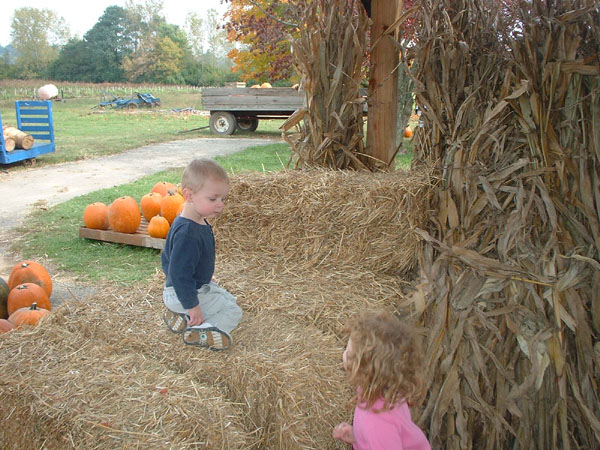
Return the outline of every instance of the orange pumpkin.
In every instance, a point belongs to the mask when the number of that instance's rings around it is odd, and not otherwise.
[[[153,187],[151,191],[159,193],[163,197],[167,195],[167,193],[171,190],[177,190],[177,186],[174,184],[169,182],[163,181],[158,181]]]
[[[108,217],[108,206],[102,202],[96,202],[86,206],[83,215],[84,224],[88,228],[94,229],[107,230],[109,226]]]
[[[9,276],[8,283],[8,287],[12,290],[18,285],[25,283],[34,283],[42,287],[45,291],[49,299],[52,292],[52,282],[49,274],[43,266],[35,261],[26,260],[21,262],[20,262],[14,266]]]
[[[407,126],[404,131],[404,138],[411,138],[413,136],[413,132],[409,126]]]
[[[145,195],[141,198],[140,205],[144,217],[149,223],[152,218],[160,213],[161,203],[163,196],[156,192],[152,192]]]
[[[172,191],[162,199],[161,204],[161,210],[160,214],[168,220],[169,224],[172,224],[177,215],[179,208],[185,201],[183,197],[179,194]]]
[[[162,238],[166,238],[169,231],[170,227],[168,220],[160,215],[155,215],[150,221],[148,225],[148,233],[151,237]]]
[[[29,307],[19,309],[10,315],[9,320],[13,325],[17,328],[23,325],[37,325],[41,319],[49,315],[50,311],[46,309],[42,308],[38,308],[36,302]]]
[[[7,283],[4,279],[0,278],[0,319],[8,319],[7,303],[8,295],[10,290]]]
[[[115,231],[125,233],[135,233],[139,226],[141,221],[141,215],[139,207],[135,199],[129,196],[122,196],[112,202],[108,209],[108,216],[110,228],[111,228]]]
[[[13,288],[8,295],[7,305],[7,309],[9,316],[18,309],[30,306],[35,303],[40,307],[49,310],[51,309],[51,303],[45,291],[39,285],[32,283],[24,283]]]
[[[14,328],[13,324],[9,321],[5,319],[0,319],[0,334],[3,333],[13,330]]]
[[[177,214],[178,215],[180,215],[182,213],[185,206],[185,200],[180,206],[178,209]]]

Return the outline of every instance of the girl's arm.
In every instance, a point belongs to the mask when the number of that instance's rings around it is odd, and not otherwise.
[[[352,425],[345,422],[342,422],[336,426],[333,430],[333,438],[339,440],[343,441],[352,445],[355,441]]]

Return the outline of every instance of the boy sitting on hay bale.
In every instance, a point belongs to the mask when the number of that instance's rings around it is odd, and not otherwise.
[[[162,268],[166,278],[163,294],[166,309],[163,318],[171,332],[182,334],[184,343],[214,350],[227,350],[232,344],[231,332],[240,322],[243,310],[237,305],[235,297],[212,281],[215,265],[215,243],[212,227],[206,220],[216,217],[222,212],[225,199],[229,192],[229,179],[224,169],[210,159],[192,160],[183,173],[181,187],[186,202],[182,213],[174,221],[169,231],[161,257]]]

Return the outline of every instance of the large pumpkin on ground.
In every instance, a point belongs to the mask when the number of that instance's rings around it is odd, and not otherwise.
[[[51,309],[51,303],[46,293],[39,285],[32,283],[24,283],[13,288],[8,295],[7,305],[7,309],[9,316],[18,309],[28,307],[35,303],[41,308],[49,310]]]
[[[10,315],[9,320],[13,325],[17,328],[23,325],[37,325],[40,320],[50,314],[50,311],[42,308],[38,308],[35,303],[29,307],[25,308],[21,308],[16,311]]]
[[[151,237],[162,238],[166,238],[170,228],[170,224],[165,218],[160,215],[155,215],[150,221],[148,227],[148,233]]]
[[[10,331],[15,328],[14,327],[13,324],[9,321],[5,319],[0,319],[0,334],[3,333]]]
[[[122,196],[112,202],[108,209],[108,216],[110,228],[111,228],[115,231],[125,233],[135,233],[139,226],[141,221],[141,214],[137,202],[131,196]]]
[[[49,299],[52,292],[52,282],[49,274],[43,266],[35,261],[26,260],[16,264],[11,271],[8,281],[8,287],[12,290],[17,286],[24,283],[34,283],[42,287],[45,291]]]
[[[94,229],[107,230],[109,226],[108,217],[108,206],[102,202],[96,202],[86,206],[83,215],[84,224],[88,228]]]
[[[152,218],[160,213],[161,203],[163,196],[156,192],[152,192],[145,195],[141,198],[140,205],[144,217],[149,223]]]
[[[163,181],[158,181],[153,187],[151,191],[154,192],[158,193],[163,197],[167,195],[169,191],[177,191],[177,186],[174,184],[169,182]]]
[[[7,302],[8,296],[10,290],[7,283],[4,279],[0,278],[0,320],[8,318],[7,306]]]
[[[164,197],[161,202],[161,208],[160,215],[167,219],[170,224],[172,224],[176,217],[178,213],[180,207],[185,201],[184,197],[176,192],[171,192]]]

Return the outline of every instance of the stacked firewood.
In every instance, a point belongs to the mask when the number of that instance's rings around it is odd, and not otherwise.
[[[14,127],[10,126],[3,126],[3,134],[5,145],[5,151],[12,151],[15,149],[20,149],[29,150],[33,146],[34,140],[33,136],[18,129]]]

